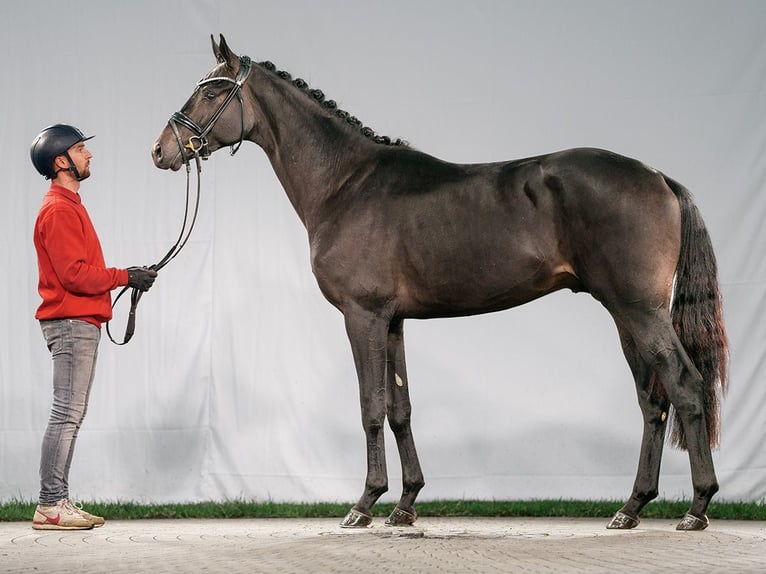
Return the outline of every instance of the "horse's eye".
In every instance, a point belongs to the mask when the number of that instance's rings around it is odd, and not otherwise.
[[[215,92],[211,91],[212,90],[208,90],[204,92],[203,93],[203,98],[206,100],[210,101],[214,100],[216,96]]]

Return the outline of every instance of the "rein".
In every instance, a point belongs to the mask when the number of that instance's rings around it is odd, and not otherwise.
[[[216,81],[225,81],[233,84],[226,98],[204,126],[200,126],[181,111],[175,112],[168,121],[179,147],[179,151],[186,168],[186,198],[184,214],[180,233],[175,243],[160,261],[147,268],[158,272],[177,256],[189,240],[197,218],[201,192],[201,160],[206,160],[210,155],[207,136],[236,95],[240,105],[241,130],[239,141],[231,146],[231,155],[236,154],[244,139],[244,107],[241,91],[242,86],[250,73],[251,61],[248,56],[240,56],[240,67],[236,80],[226,77],[215,77],[202,80],[197,84],[197,89],[201,86]],[[112,305],[112,310],[127,290],[132,290],[130,297],[131,304],[124,337],[121,343],[112,338],[108,321],[106,325],[106,331],[109,339],[115,344],[121,346],[127,344],[134,335],[137,307],[144,291],[126,286],[119,292]],[[193,213],[189,222],[191,168],[189,158],[184,150],[189,150],[195,161],[197,173],[197,187]],[[183,126],[193,134],[184,145],[176,124]]]
[[[193,213],[189,223],[190,191],[190,175],[191,169],[188,159],[185,159],[186,169],[186,199],[183,220],[180,233],[176,241],[162,259],[158,262],[147,267],[157,272],[165,266],[178,255],[189,239],[197,217],[199,206],[201,186],[201,171],[200,156],[195,152],[194,156],[197,169],[197,187]],[[126,286],[119,292],[112,305],[113,309],[121,298],[127,291],[131,290],[130,300],[131,304],[124,336],[122,342],[115,340],[111,334],[109,322],[106,323],[106,331],[109,339],[115,344],[121,346],[127,344],[131,339],[135,331],[136,312],[138,304],[144,292],[136,288]]]

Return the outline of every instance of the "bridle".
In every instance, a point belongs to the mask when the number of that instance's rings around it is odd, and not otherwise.
[[[241,115],[241,127],[240,138],[236,145],[231,145],[231,156],[237,152],[243,141],[245,128],[244,117],[244,106],[241,91],[242,86],[249,75],[251,68],[251,59],[247,56],[241,56],[239,71],[236,79],[223,76],[207,78],[197,82],[196,90],[209,83],[223,81],[233,84],[228,94],[216,111],[201,128],[197,123],[181,111],[175,112],[168,121],[179,145],[179,150],[188,166],[188,161],[184,149],[190,150],[196,158],[198,156],[205,160],[211,155],[208,146],[207,136],[235,96],[239,99]],[[193,134],[184,145],[179,134],[176,123],[190,130]]]
[[[234,155],[242,144],[245,134],[244,107],[241,89],[251,70],[251,59],[243,54],[240,58],[240,67],[236,79],[223,76],[204,79],[197,83],[195,91],[206,84],[218,81],[224,81],[232,84],[229,92],[218,108],[202,127],[181,111],[175,112],[168,121],[179,147],[179,152],[186,168],[186,198],[184,215],[180,233],[175,243],[159,262],[149,266],[148,269],[159,271],[178,255],[189,239],[197,217],[200,199],[201,177],[201,160],[206,160],[210,155],[207,136],[233,99],[237,98],[240,104],[241,131],[239,141],[231,146],[230,155]],[[115,345],[126,345],[134,335],[137,306],[144,292],[132,287],[131,304],[125,334],[122,342],[118,342],[112,337],[108,321],[106,325],[107,336]],[[190,192],[190,159],[185,150],[189,150],[196,163],[197,173],[197,186],[195,203],[192,218],[189,222]],[[184,145],[176,124],[183,126],[193,134]],[[113,309],[122,296],[131,287],[125,286],[116,297],[112,305]]]

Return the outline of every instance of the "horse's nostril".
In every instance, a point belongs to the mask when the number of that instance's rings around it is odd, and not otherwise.
[[[153,150],[153,154],[156,159],[159,160],[162,158],[162,150],[161,146],[159,142],[157,142],[154,147]]]

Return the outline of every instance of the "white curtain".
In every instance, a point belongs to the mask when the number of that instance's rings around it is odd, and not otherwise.
[[[171,113],[182,106],[198,79],[214,65],[208,35],[224,33],[233,51],[269,61],[316,86],[379,133],[406,139],[417,148],[449,161],[480,162],[518,158],[575,146],[604,147],[649,163],[690,187],[706,221],[718,256],[732,354],[730,391],[724,405],[723,444],[715,455],[722,500],[762,501],[766,496],[766,256],[766,114],[766,4],[758,1],[508,1],[398,0],[378,2],[272,0],[11,2],[0,3],[0,45],[5,56],[0,105],[5,198],[1,231],[0,332],[0,500],[37,498],[39,449],[50,406],[50,358],[33,315],[39,301],[31,229],[47,184],[32,169],[27,148],[38,131],[53,122],[73,123],[91,135],[92,176],[80,190],[101,237],[108,265],[150,264],[162,256],[178,234],[184,199],[184,174],[157,171],[148,150]],[[233,159],[223,150],[204,164],[200,217],[188,248],[166,268],[141,302],[135,339],[124,348],[102,341],[96,380],[70,476],[72,494],[81,499],[157,502],[232,499],[295,501],[353,501],[361,494],[366,464],[355,374],[341,315],[324,300],[311,274],[305,233],[259,147],[246,143]],[[522,307],[488,316],[405,323],[415,436],[427,482],[420,499],[626,498],[634,480],[642,421],[611,317],[589,295],[560,292]],[[687,455],[667,448],[659,488],[666,499],[692,495]],[[401,484],[397,454],[388,435],[390,500],[397,500]],[[125,308],[120,305],[112,329],[121,337]]]

